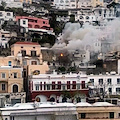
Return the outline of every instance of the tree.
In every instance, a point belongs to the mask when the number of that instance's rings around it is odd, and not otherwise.
[[[5,10],[6,4],[7,6],[6,2],[2,1],[1,4]]]
[[[70,20],[69,21],[73,23],[75,22],[75,15],[70,15]]]
[[[94,98],[92,97],[97,97],[101,100],[104,100],[105,97],[106,99],[109,95],[109,90],[108,92],[109,85],[108,81],[102,79],[100,80],[99,78],[100,82],[99,80],[99,85],[95,85],[97,86],[93,85],[93,82],[91,81],[89,81],[89,87],[90,93],[89,91],[90,95],[89,93],[90,97]]]

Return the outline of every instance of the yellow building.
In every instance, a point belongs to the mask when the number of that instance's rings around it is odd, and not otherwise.
[[[31,4],[32,2],[32,0],[19,0],[24,3],[28,3]]]
[[[9,66],[1,66],[0,69],[0,87],[1,85],[0,89],[0,93],[10,93],[23,92],[23,81],[22,74],[23,68],[18,68],[14,66],[15,67]]]
[[[41,47],[38,43],[28,42],[16,42],[15,44],[11,46],[11,55],[15,57],[17,59],[15,60],[19,62],[22,67],[23,65],[24,70],[26,70],[26,75],[30,75],[35,73],[35,71],[39,71],[39,73],[44,74],[49,70],[49,68],[47,64],[48,63],[43,62],[45,63],[43,63],[41,51]]]
[[[111,104],[106,102],[97,102],[92,105],[88,103],[84,102],[85,103],[80,102],[82,103],[78,103],[77,102],[76,107],[78,114],[78,119],[81,120],[111,120],[109,119],[116,120],[120,120],[120,107],[116,105]]]
[[[26,100],[26,94],[23,90],[23,78],[22,76],[23,68],[16,66],[1,66],[0,64],[0,107],[4,107],[4,105],[9,103],[14,104],[17,102],[22,103],[24,103]],[[2,58],[5,59],[3,58],[5,57],[0,57],[0,61]],[[4,62],[8,60],[6,58],[6,60]],[[1,60],[0,62],[1,64]]]
[[[91,0],[91,3],[92,7],[103,6],[104,6],[104,1],[102,0]]]

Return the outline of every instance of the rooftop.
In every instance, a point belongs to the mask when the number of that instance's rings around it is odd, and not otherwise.
[[[31,45],[39,45],[39,43],[35,42],[30,42],[26,41],[24,42],[17,42],[14,44],[18,44]]]

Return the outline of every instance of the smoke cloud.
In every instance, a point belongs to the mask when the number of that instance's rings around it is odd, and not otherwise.
[[[101,49],[103,49],[102,51],[106,52],[107,51],[115,50],[120,51],[120,26],[120,20],[118,19],[116,19],[109,22],[105,22],[105,26],[104,24],[100,26],[94,26],[87,23],[83,26],[81,27],[79,23],[68,23],[66,24],[64,29],[62,33],[58,38],[58,40],[55,44],[52,49],[66,49],[70,51],[71,50],[77,50],[75,49],[84,50],[88,50],[92,52],[101,52]],[[106,48],[108,47],[107,45],[109,45],[109,48]],[[106,47],[105,46],[106,44]]]

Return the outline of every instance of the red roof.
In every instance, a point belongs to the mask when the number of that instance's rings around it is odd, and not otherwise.
[[[17,42],[14,44],[19,44],[32,45],[39,45],[39,43],[35,42],[28,42],[24,41],[26,42]]]

